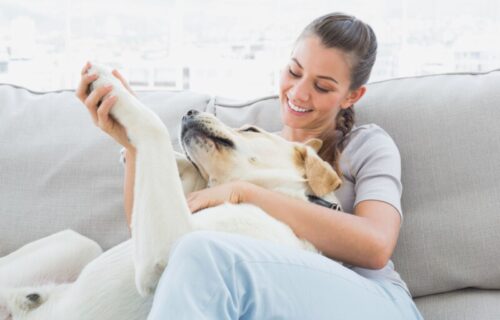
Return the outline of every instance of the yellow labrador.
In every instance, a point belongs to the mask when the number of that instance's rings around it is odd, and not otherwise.
[[[189,111],[182,119],[181,141],[185,154],[174,153],[168,131],[157,115],[144,106],[121,85],[105,67],[95,66],[88,72],[99,73],[99,79],[92,84],[96,88],[110,83],[114,85],[113,94],[119,98],[111,113],[124,126],[131,141],[137,149],[136,173],[132,222],[132,239],[116,246],[103,253],[96,243],[71,231],[65,231],[30,244],[0,260],[0,319],[25,320],[96,320],[146,320],[152,301],[152,295],[162,272],[166,266],[171,246],[184,234],[200,229],[232,232],[308,250],[317,251],[310,243],[297,237],[288,226],[267,214],[258,207],[248,204],[225,204],[203,210],[193,216],[188,208],[185,193],[235,180],[244,180],[307,201],[308,194],[325,197],[330,201],[337,202],[333,193],[341,181],[334,170],[316,154],[322,143],[318,140],[312,140],[305,144],[291,142],[253,126],[247,126],[237,129],[227,127],[211,114]],[[50,279],[51,283],[43,283],[42,279]]]

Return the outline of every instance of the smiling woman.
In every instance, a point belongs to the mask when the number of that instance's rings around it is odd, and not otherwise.
[[[244,128],[234,131],[214,126],[219,120],[212,116],[202,116],[192,110],[183,120],[184,129],[181,140],[188,157],[207,181],[209,188],[198,190],[187,195],[188,206],[196,216],[199,209],[216,210],[227,203],[257,206],[268,215],[287,225],[296,236],[311,243],[323,256],[258,242],[243,237],[214,233],[193,233],[183,236],[169,256],[169,265],[162,274],[149,319],[159,319],[180,316],[190,319],[202,315],[208,319],[229,318],[265,319],[271,316],[288,319],[324,319],[339,316],[351,319],[422,319],[407,288],[390,260],[398,237],[402,214],[400,201],[401,191],[399,151],[387,133],[376,125],[353,126],[353,105],[364,95],[377,50],[376,36],[370,26],[355,17],[339,13],[330,13],[313,20],[299,36],[293,47],[289,63],[283,70],[279,88],[280,111],[283,125],[280,136],[264,135],[271,139],[262,140],[262,132],[247,134]],[[321,197],[334,190],[344,211],[336,211],[298,199],[283,191],[300,182],[307,182],[309,193]],[[285,186],[270,188],[261,181],[281,182],[285,176],[289,179]],[[299,174],[279,175],[291,164],[293,169],[302,164]],[[284,153],[281,147],[298,142],[307,144]],[[233,215],[238,216],[243,211],[235,208]],[[259,283],[267,283],[266,289],[261,291]],[[339,175],[344,177],[341,188]],[[304,281],[296,286],[296,279]],[[361,302],[363,309],[355,308]]]
[[[242,0],[217,0],[208,2],[199,0],[173,1],[148,0],[139,2],[128,0],[97,1],[53,0],[42,1],[18,0],[2,0],[0,7],[0,81],[24,86],[38,91],[74,88],[79,78],[74,72],[87,60],[99,62],[119,68],[126,75],[134,89],[160,89],[175,90],[188,89],[243,99],[276,93],[282,61],[288,57],[290,45],[302,26],[314,17],[329,11],[353,12],[370,23],[377,32],[379,39],[379,56],[372,74],[372,80],[441,72],[465,71],[482,71],[500,67],[500,45],[495,31],[500,29],[500,4],[494,0],[480,0],[471,5],[465,0],[436,2],[431,0],[390,2],[383,0],[375,0],[368,3],[357,1],[298,0],[284,1]],[[261,21],[257,26],[252,18],[256,16]]]

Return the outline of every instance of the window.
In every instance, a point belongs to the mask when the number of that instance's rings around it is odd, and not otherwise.
[[[497,37],[500,26],[500,0],[418,0],[374,0],[370,1],[352,0],[148,0],[141,1],[121,0],[98,1],[54,0],[2,0],[0,7],[0,82],[13,83],[41,91],[75,87],[78,82],[80,69],[87,60],[103,63],[119,69],[136,89],[192,90],[238,98],[249,98],[276,93],[280,70],[286,62],[295,38],[303,27],[315,17],[331,11],[340,11],[352,14],[367,22],[375,29],[379,42],[379,53],[370,81],[396,77],[448,72],[476,72],[500,68],[500,42]]]

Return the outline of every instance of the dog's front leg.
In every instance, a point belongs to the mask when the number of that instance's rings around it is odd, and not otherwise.
[[[176,240],[184,234],[191,231],[190,212],[186,201],[169,138],[165,131],[156,137],[151,137],[144,141],[136,144],[137,151],[135,184],[134,189],[134,202],[132,220],[132,236],[134,244],[134,255],[136,270],[136,284],[141,295],[152,294],[160,277],[166,265],[171,247]]]
[[[166,265],[170,249],[174,242],[181,236],[191,230],[191,214],[183,190],[169,133],[160,118],[126,90],[121,83],[102,67],[94,66],[89,72],[99,72],[99,78],[94,82],[94,86],[102,86],[110,83],[114,86],[112,94],[116,96],[117,100],[111,111],[112,116],[125,127],[129,138],[137,151],[134,191],[134,201],[132,217],[132,237],[134,249],[134,259],[136,275],[136,286],[141,295],[151,294],[154,290],[161,274]]]

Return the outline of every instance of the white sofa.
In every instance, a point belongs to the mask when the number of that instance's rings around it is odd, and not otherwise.
[[[369,84],[368,93],[356,107],[359,123],[374,122],[386,129],[398,144],[402,155],[404,192],[403,199],[404,221],[399,243],[393,258],[397,269],[406,281],[425,319],[453,320],[462,319],[500,319],[500,171],[500,70],[482,74],[451,74],[395,79]],[[73,91],[64,91],[39,93],[9,85],[0,85],[0,257],[28,242],[61,230],[70,228],[97,241],[105,250],[129,237],[122,208],[122,188],[123,170],[118,161],[120,148],[111,139],[94,127],[84,107],[75,97]],[[245,102],[239,102],[195,92],[138,92],[139,98],[161,116],[175,137],[181,116],[190,108],[211,112],[234,127],[250,121],[269,130],[278,130],[280,122],[276,96]]]

